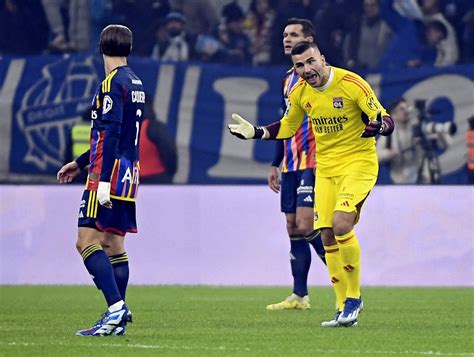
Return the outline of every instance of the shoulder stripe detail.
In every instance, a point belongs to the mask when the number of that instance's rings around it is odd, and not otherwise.
[[[352,79],[353,81],[358,83],[370,94],[371,90],[372,91],[368,85],[364,81],[359,78],[352,76],[349,74],[350,75],[346,75],[346,78]]]
[[[362,85],[362,86],[368,90],[369,90],[369,88],[365,81],[358,77],[348,74],[344,77],[352,79],[355,81],[356,81]]]
[[[117,69],[115,69],[106,77],[102,83],[102,92],[105,93],[110,92],[111,87],[111,83],[112,79],[117,72]]]
[[[293,86],[288,94],[288,96],[292,94],[290,93],[293,93],[296,89],[300,87],[305,83],[303,79],[300,78],[297,83]]]
[[[343,78],[344,81],[347,81],[353,83],[359,87],[364,93],[367,97],[371,94],[370,93],[363,85],[356,81],[348,78]]]

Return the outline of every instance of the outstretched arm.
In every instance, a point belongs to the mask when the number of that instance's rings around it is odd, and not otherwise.
[[[66,164],[61,167],[57,174],[57,179],[60,184],[72,182],[76,176],[78,176],[82,170],[89,164],[90,156],[90,150],[89,150],[80,155],[77,159]]]
[[[277,140],[290,138],[290,137],[294,136],[304,119],[305,113],[299,106],[291,106],[287,111],[281,120],[270,124],[266,126],[254,126],[238,114],[232,114],[232,117],[238,124],[229,124],[228,127],[230,133],[243,140],[254,139]]]

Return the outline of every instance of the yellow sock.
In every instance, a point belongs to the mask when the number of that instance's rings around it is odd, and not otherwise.
[[[337,244],[329,246],[324,246],[325,252],[325,256],[330,279],[333,285],[336,297],[336,306],[338,310],[342,311],[344,308],[344,304],[346,297],[346,290],[347,288],[345,275],[342,269],[343,264],[340,255],[339,249]]]
[[[360,246],[353,229],[351,231],[343,235],[335,237],[337,241],[339,249],[345,278],[347,285],[347,291],[346,293],[347,297],[356,298],[360,298]]]

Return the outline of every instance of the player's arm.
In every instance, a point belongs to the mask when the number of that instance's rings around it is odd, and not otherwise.
[[[82,170],[90,163],[90,149],[89,149],[74,160],[77,164],[79,169]]]
[[[276,193],[280,192],[280,173],[279,168],[284,156],[284,147],[283,140],[277,140],[275,148],[275,154],[268,173],[267,178],[268,185],[271,190]]]
[[[306,112],[298,105],[294,104],[290,96],[290,103],[282,119],[266,126],[254,126],[238,114],[232,114],[232,117],[238,124],[229,124],[228,128],[231,134],[237,136],[238,138],[246,140],[251,139],[263,139],[268,140],[283,139],[287,139],[294,136],[303,121]]]
[[[357,81],[361,84],[357,86],[356,96],[357,96],[356,100],[360,108],[367,116],[368,120],[363,122],[367,125],[361,135],[362,138],[374,137],[378,135],[388,136],[394,131],[394,122],[386,110],[381,104],[377,98],[369,84],[365,80],[358,76]]]
[[[84,153],[80,155],[77,159],[66,164],[61,167],[57,174],[57,179],[61,184],[65,183],[69,183],[73,181],[75,177],[79,175],[82,170],[89,164],[90,158],[90,149]]]
[[[103,130],[103,161],[100,176],[100,180],[97,193],[97,198],[100,204],[109,208],[113,206],[110,198],[110,181],[118,150],[118,146],[121,132],[121,125],[122,121],[124,100],[122,92],[122,85],[113,79],[112,80],[110,92],[104,94],[102,120],[104,125]]]
[[[279,167],[284,157],[284,145],[283,140],[278,140],[276,143],[275,147],[274,156],[272,161],[271,166],[275,167]]]

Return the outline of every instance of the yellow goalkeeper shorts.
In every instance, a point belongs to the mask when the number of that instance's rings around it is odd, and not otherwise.
[[[315,218],[314,229],[325,228],[332,228],[333,224],[333,216],[335,211],[349,212],[356,212],[356,218],[354,224],[358,222],[361,210],[365,200],[376,183],[377,177],[373,175],[358,172],[345,175],[330,177],[321,177],[317,176],[316,180],[315,195]]]

